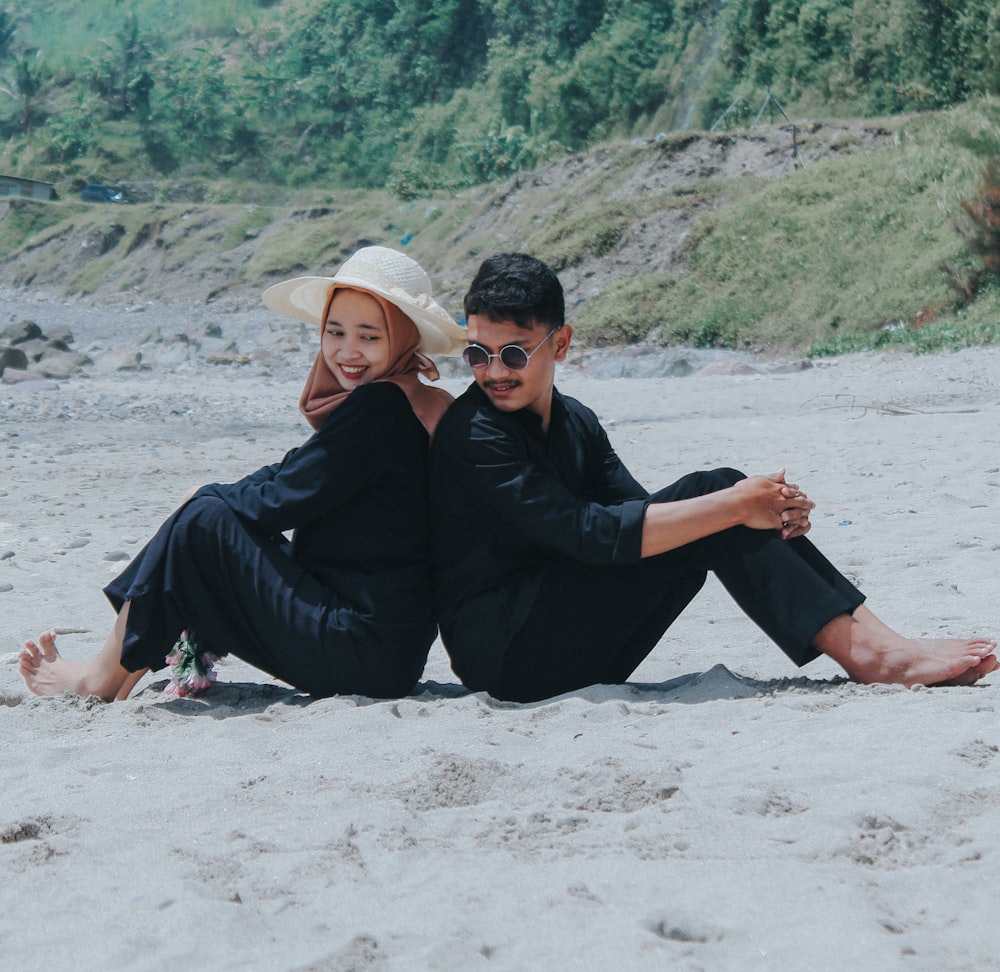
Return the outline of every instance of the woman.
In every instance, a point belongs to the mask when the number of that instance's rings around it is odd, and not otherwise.
[[[392,698],[413,690],[436,634],[429,577],[426,472],[429,438],[452,397],[421,382],[417,374],[439,377],[425,353],[454,354],[464,346],[464,331],[432,298],[428,275],[409,257],[380,246],[358,250],[333,277],[302,277],[278,284],[263,293],[264,304],[279,313],[322,325],[321,344],[300,400],[300,409],[316,432],[300,447],[235,484],[202,486],[169,518],[127,569],[104,590],[119,616],[101,651],[91,661],[71,661],[60,656],[51,630],[24,645],[19,668],[30,690],[39,695],[69,691],[110,700],[125,698],[146,670],[161,668],[167,659],[194,676],[179,689],[205,687],[212,657],[230,653],[312,695],[355,694]]]

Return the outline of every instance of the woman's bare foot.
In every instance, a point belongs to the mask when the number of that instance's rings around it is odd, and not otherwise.
[[[881,683],[906,685],[970,685],[997,669],[999,664],[996,657],[997,641],[988,638],[960,639],[910,639],[898,634],[886,626],[867,609],[862,607],[853,615],[841,615],[822,628],[815,640],[815,646],[840,664],[851,678],[862,683]]]
[[[120,643],[116,646],[115,642],[118,624],[101,652],[88,662],[65,659],[56,648],[54,631],[47,631],[40,635],[37,642],[27,641],[20,654],[19,668],[29,690],[36,695],[53,695],[69,692],[84,697],[95,696],[105,701],[110,701],[128,696],[120,694],[128,684],[129,691],[139,679],[119,664]]]

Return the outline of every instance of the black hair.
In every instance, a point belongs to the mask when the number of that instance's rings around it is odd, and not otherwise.
[[[474,314],[485,316],[495,322],[510,320],[525,330],[541,324],[552,330],[562,326],[566,320],[563,289],[554,271],[542,261],[522,253],[504,253],[492,256],[482,263],[464,299],[464,307],[466,318]]]

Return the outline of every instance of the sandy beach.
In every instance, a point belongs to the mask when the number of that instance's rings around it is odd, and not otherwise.
[[[417,694],[394,702],[342,696],[315,702],[232,658],[219,663],[219,681],[203,699],[164,696],[165,673],[153,673],[124,703],[29,695],[15,664],[21,642],[53,627],[67,657],[92,655],[114,619],[100,589],[142,545],[191,485],[239,478],[299,444],[309,432],[295,405],[314,349],[310,331],[257,310],[100,307],[0,294],[0,326],[29,316],[45,330],[66,323],[95,364],[69,379],[0,380],[0,780],[0,954],[11,969],[420,970],[972,970],[1000,969],[995,903],[1000,893],[1000,676],[970,688],[863,687],[850,683],[824,658],[799,671],[740,613],[713,579],[626,686],[598,686],[537,705],[513,705],[463,691],[437,643]],[[860,354],[787,371],[726,357],[682,377],[602,378],[579,363],[564,366],[558,387],[594,407],[636,478],[655,489],[693,469],[729,465],[764,474],[784,465],[817,503],[812,538],[868,595],[873,610],[908,635],[961,636],[1000,633],[997,563],[1000,546],[1000,348],[927,356]],[[104,352],[195,327],[210,335],[201,343],[150,343],[140,370],[113,371]],[[467,383],[455,373],[443,385],[457,394]]]

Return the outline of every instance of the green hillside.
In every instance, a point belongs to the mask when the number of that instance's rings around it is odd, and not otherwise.
[[[999,234],[983,234],[969,214],[1000,215],[1000,187],[985,185],[990,159],[1000,157],[1000,104],[983,100],[943,112],[866,123],[818,125],[796,130],[795,152],[788,126],[714,135],[680,134],[665,139],[609,143],[495,184],[402,201],[385,190],[289,190],[230,181],[186,182],[181,197],[131,205],[86,204],[77,200],[0,202],[0,277],[12,286],[132,302],[188,300],[256,303],[264,286],[286,276],[332,269],[359,244],[378,243],[407,249],[431,271],[446,305],[458,313],[461,295],[483,255],[502,249],[525,249],[558,266],[568,292],[570,318],[582,342],[594,346],[647,342],[736,348],[766,353],[834,353],[868,347],[895,346],[924,350],[980,344],[1000,339]]]
[[[361,241],[405,245],[457,294],[481,254],[500,248],[524,248],[558,265],[571,290],[573,320],[582,338],[595,345],[643,341],[819,353],[893,344],[926,349],[996,340],[1000,313],[1000,9],[993,0],[426,0],[235,0],[211,5],[184,0],[88,0],[88,4],[12,0],[0,13],[0,173],[54,182],[59,201],[0,204],[0,268],[14,286],[46,285],[69,294],[218,297],[253,294],[277,276],[329,267]],[[78,189],[93,180],[124,186],[134,206],[82,205]]]
[[[754,120],[769,90],[791,117],[801,120],[866,117],[946,108],[1000,89],[1000,10],[993,0],[494,0],[232,0],[209,4],[183,0],[88,0],[87,4],[11,0],[0,10],[1,170],[57,181],[230,177],[274,184],[379,187],[408,196],[491,181],[610,139],[653,136],[659,132],[744,125]]]

